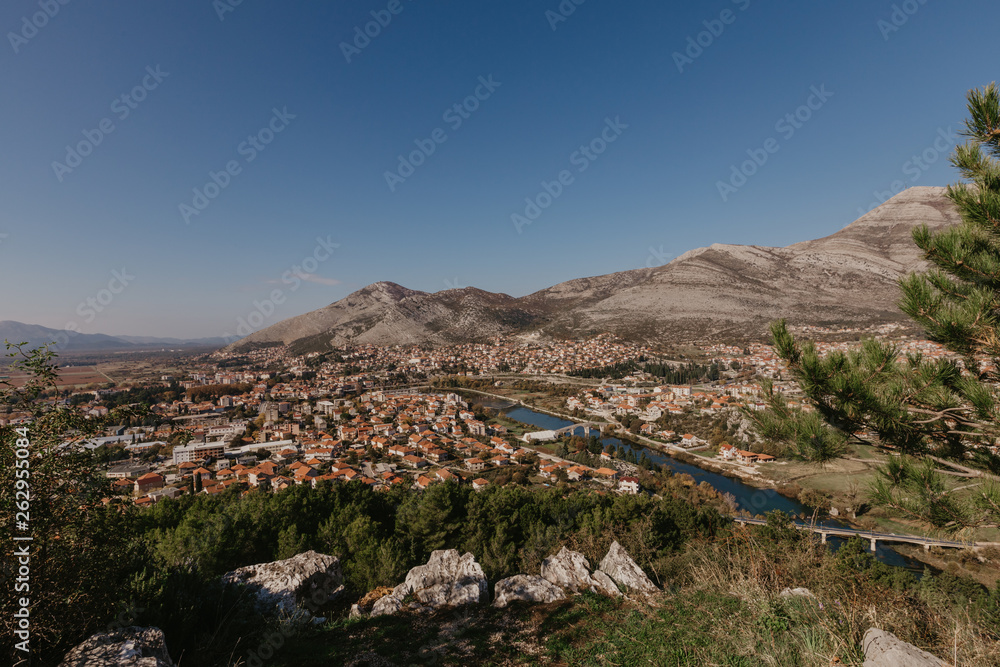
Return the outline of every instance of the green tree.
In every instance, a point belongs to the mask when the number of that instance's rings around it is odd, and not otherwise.
[[[136,412],[116,408],[104,419],[88,419],[75,407],[61,407],[40,398],[47,392],[55,392],[58,370],[48,345],[28,350],[27,343],[7,344],[8,356],[14,358],[13,367],[30,377],[22,388],[0,381],[0,400],[31,416],[28,422],[0,427],[0,520],[7,535],[31,540],[4,539],[2,562],[6,568],[25,566],[30,574],[18,582],[18,570],[8,570],[7,591],[0,602],[0,627],[8,641],[2,651],[10,651],[19,625],[14,614],[22,597],[29,601],[32,655],[42,663],[55,659],[70,646],[102,626],[120,604],[121,583],[137,562],[132,503],[114,497],[111,484],[89,451],[66,443],[68,431],[86,436],[97,434],[104,425],[119,423]],[[9,665],[24,654],[8,653]]]
[[[929,359],[917,354],[902,354],[897,346],[871,339],[863,341],[859,350],[850,353],[834,352],[821,357],[813,343],[798,344],[782,320],[771,325],[775,348],[824,422],[816,422],[800,411],[787,410],[772,396],[771,413],[756,420],[766,435],[794,441],[800,449],[808,450],[810,438],[820,443],[819,449],[836,452],[850,436],[924,461],[918,464],[900,463],[894,471],[884,468],[872,490],[872,501],[896,508],[934,525],[955,530],[1000,522],[1000,485],[986,481],[960,498],[949,494],[943,475],[930,462],[1000,471],[1000,461],[989,449],[998,437],[998,369],[1000,365],[1000,113],[1000,92],[994,83],[967,95],[969,116],[962,134],[969,140],[957,148],[951,159],[965,181],[948,187],[947,194],[963,219],[959,225],[935,232],[924,225],[914,230],[913,239],[933,268],[901,279],[900,309],[925,329],[926,335],[956,355],[957,359]]]

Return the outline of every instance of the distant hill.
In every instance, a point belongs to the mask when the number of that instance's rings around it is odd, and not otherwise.
[[[911,237],[912,228],[924,223],[934,229],[958,223],[961,219],[941,187],[919,187],[906,190],[831,236],[779,248],[722,244],[691,250],[664,266],[572,280],[520,298],[469,288],[427,294],[384,281],[370,285],[327,307],[277,323],[227,347],[235,351],[255,344],[296,343],[299,349],[321,349],[328,344],[433,344],[480,340],[494,335],[533,332],[564,336],[585,336],[609,331],[624,338],[643,341],[693,340],[713,336],[757,337],[765,334],[768,321],[784,316],[793,324],[838,324],[861,325],[909,321],[895,308],[899,295],[896,279],[909,272],[927,268]]]
[[[59,350],[72,351],[139,350],[146,348],[159,347],[193,347],[197,346],[216,347],[226,344],[226,340],[222,338],[208,338],[188,340],[169,338],[122,336],[111,336],[103,334],[86,334],[50,328],[39,325],[27,324],[10,320],[0,321],[0,343],[5,339],[13,343],[29,342],[29,347],[35,347],[48,343],[56,343]]]

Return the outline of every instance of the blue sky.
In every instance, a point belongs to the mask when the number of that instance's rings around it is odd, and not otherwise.
[[[0,318],[102,333],[190,337],[232,334],[242,319],[257,328],[331,303],[374,281],[387,280],[427,292],[468,285],[520,296],[568,279],[661,264],[689,249],[717,242],[783,245],[832,233],[855,219],[898,181],[911,185],[944,185],[956,178],[935,140],[960,127],[966,90],[996,80],[1000,49],[994,35],[1000,12],[995,2],[768,2],[748,0],[678,3],[538,0],[290,2],[183,0],[114,3],[11,0],[0,7],[0,87],[3,91],[0,173]],[[424,146],[412,173],[398,161]],[[745,182],[731,172],[756,155]],[[525,199],[547,206],[532,211]]]

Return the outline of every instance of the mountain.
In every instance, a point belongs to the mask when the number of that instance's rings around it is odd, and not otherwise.
[[[0,341],[5,339],[13,343],[29,342],[29,348],[48,343],[56,343],[58,351],[140,350],[151,347],[216,347],[225,344],[225,338],[208,338],[188,340],[183,339],[128,336],[111,336],[103,334],[86,334],[50,328],[39,325],[27,324],[15,321],[0,321]]]
[[[132,344],[115,337],[102,334],[86,334],[49,328],[42,326],[7,320],[0,322],[0,340],[5,339],[13,343],[29,342],[29,347],[35,347],[48,343],[56,343],[58,349],[67,351],[100,350],[131,348]]]
[[[155,346],[180,347],[203,346],[208,347],[226,345],[227,339],[223,337],[212,337],[192,339],[165,338],[145,336],[129,336],[121,335],[114,338],[136,345],[143,346]]]
[[[934,229],[959,223],[960,217],[941,187],[917,187],[904,191],[836,233],[826,237],[781,248],[720,244],[689,251],[663,266],[568,281],[521,298],[469,288],[430,293],[411,290],[392,283],[378,282],[322,309],[279,322],[225,348],[233,351],[257,344],[297,343],[297,349],[321,349],[327,344],[439,344],[536,331],[556,336],[586,336],[608,331],[628,339],[645,341],[692,340],[713,336],[754,337],[765,335],[767,322],[783,316],[793,324],[838,324],[861,325],[909,321],[895,307],[899,296],[896,278],[927,267],[911,236],[912,229],[923,223]]]

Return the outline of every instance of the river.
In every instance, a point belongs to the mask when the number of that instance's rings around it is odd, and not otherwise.
[[[777,510],[789,515],[811,517],[813,509],[796,500],[781,495],[774,489],[763,489],[751,486],[739,480],[706,470],[695,465],[682,462],[664,453],[639,444],[624,442],[616,437],[604,437],[599,440],[605,446],[625,447],[640,456],[644,453],[653,463],[667,468],[675,472],[688,474],[697,482],[706,482],[721,493],[728,494],[734,498],[738,509],[745,510],[752,514],[762,514]],[[570,421],[538,412],[522,406],[505,403],[477,396],[475,402],[494,409],[500,410],[510,419],[545,430],[558,430],[574,423]],[[875,554],[877,559],[887,564],[904,568],[920,575],[926,566],[921,562],[904,556],[882,542],[878,542]],[[827,517],[817,523],[834,527],[850,527],[847,523]],[[827,542],[835,551],[843,542],[843,538],[829,537]],[[582,435],[583,431],[581,427],[578,432]]]

